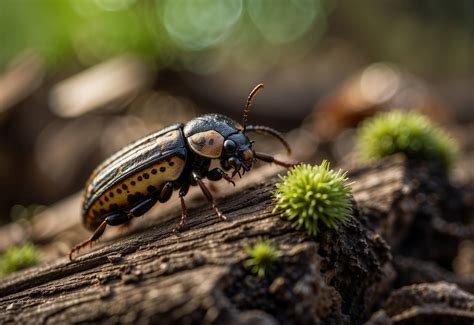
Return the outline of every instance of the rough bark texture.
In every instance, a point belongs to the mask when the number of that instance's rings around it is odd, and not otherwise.
[[[414,198],[420,193],[419,179],[402,159],[393,159],[352,173],[354,202],[353,215],[348,225],[334,230],[323,228],[318,238],[311,238],[293,229],[273,211],[271,192],[277,177],[271,176],[264,181],[219,200],[220,209],[229,217],[229,222],[220,222],[206,203],[189,210],[190,221],[186,229],[178,235],[171,234],[179,214],[173,220],[141,230],[110,242],[69,262],[66,258],[10,276],[0,282],[0,323],[81,323],[85,322],[128,323],[258,323],[263,324],[292,323],[361,323],[369,318],[394,281],[395,272],[392,266],[390,250],[384,238],[394,246],[400,245],[409,234],[416,214],[421,210],[423,202]],[[243,248],[261,237],[268,237],[284,253],[266,278],[260,279],[249,273],[243,266],[246,256]]]
[[[366,325],[385,324],[472,324],[474,317],[474,296],[459,289],[456,285],[444,282],[437,282],[439,283],[420,284],[404,287],[393,292],[384,305],[384,309],[374,314]]]

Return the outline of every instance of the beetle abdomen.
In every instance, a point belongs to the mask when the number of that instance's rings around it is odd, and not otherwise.
[[[87,215],[86,225],[93,229],[102,221],[104,217],[112,212],[131,206],[141,201],[145,198],[151,195],[157,194],[156,192],[160,190],[165,183],[177,180],[180,176],[185,166],[186,160],[177,155],[166,159],[128,177],[123,181],[118,183],[102,194],[91,206]]]
[[[82,211],[86,227],[91,229],[109,213],[126,207],[138,202],[145,197],[150,196],[152,192],[156,191],[161,188],[164,183],[178,179],[186,164],[186,151],[180,123],[176,125],[154,133],[124,148],[109,158],[94,171],[86,186]]]

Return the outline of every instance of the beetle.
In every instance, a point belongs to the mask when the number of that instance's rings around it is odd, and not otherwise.
[[[250,93],[243,111],[243,125],[223,115],[208,114],[193,119],[185,124],[176,124],[150,134],[130,144],[108,158],[93,171],[86,184],[83,196],[82,210],[83,224],[94,233],[89,238],[73,247],[68,255],[71,260],[74,253],[98,240],[104,232],[107,226],[115,226],[128,225],[133,218],[140,217],[158,202],[162,203],[169,200],[174,190],[177,190],[182,210],[181,219],[174,231],[182,229],[187,223],[187,212],[184,198],[191,186],[199,186],[219,218],[226,221],[226,218],[218,208],[211,193],[202,180],[206,178],[211,181],[225,180],[234,185],[233,177],[238,174],[240,177],[251,169],[256,159],[290,168],[295,163],[279,160],[271,155],[255,151],[253,147],[254,142],[247,137],[247,133],[255,132],[273,136],[281,142],[291,155],[290,146],[284,139],[281,133],[267,126],[247,125],[248,116],[254,95],[263,88],[263,84],[258,84]],[[218,159],[221,167],[210,169],[211,161]],[[233,169],[231,176],[226,172]]]

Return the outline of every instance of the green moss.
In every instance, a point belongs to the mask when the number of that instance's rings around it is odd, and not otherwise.
[[[244,263],[244,266],[248,269],[254,274],[262,278],[274,265],[278,259],[281,255],[280,251],[272,245],[270,241],[263,239],[259,239],[253,246],[249,246],[245,248],[248,258]]]
[[[288,172],[287,176],[280,177],[283,182],[276,184],[274,195],[274,199],[276,203],[275,211],[282,211],[283,217],[292,222],[292,226],[297,229],[304,228],[309,235],[314,236],[318,234],[319,230],[319,223],[322,222],[331,228],[337,227],[337,225],[346,223],[349,219],[351,215],[350,188],[346,174],[340,170],[336,172],[330,169],[330,164],[325,160],[318,166],[313,166],[306,164],[302,164],[297,166]]]
[[[0,257],[0,275],[3,276],[17,271],[34,265],[39,262],[39,252],[34,245],[30,243],[27,243],[20,246],[15,246],[11,247],[4,253]]]
[[[398,153],[404,153],[409,159],[420,160],[436,160],[440,162],[447,171],[451,168],[458,154],[458,147],[455,141],[451,138],[442,130],[434,125],[424,116],[414,112],[393,111],[386,113],[381,113],[370,119],[363,122],[358,131],[358,144],[362,160],[367,161],[380,159]]]

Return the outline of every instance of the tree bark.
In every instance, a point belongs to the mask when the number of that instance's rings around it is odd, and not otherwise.
[[[352,217],[349,223],[334,230],[321,227],[321,232],[315,239],[295,230],[273,210],[272,193],[277,177],[273,175],[255,185],[240,190],[217,201],[221,210],[229,218],[228,222],[220,221],[206,202],[189,210],[190,220],[185,230],[175,236],[172,232],[179,217],[177,213],[173,219],[114,240],[69,262],[66,257],[45,265],[41,265],[7,277],[0,282],[0,323],[112,323],[223,323],[236,324],[245,323],[276,324],[291,321],[295,323],[360,323],[367,320],[381,298],[391,286],[395,276],[389,247],[386,243],[397,246],[408,233],[417,212],[421,208],[415,197],[419,192],[418,180],[409,169],[405,160],[397,158],[351,172],[354,200]],[[283,254],[274,267],[262,280],[252,274],[242,265],[246,257],[244,248],[262,237],[270,239]]]

